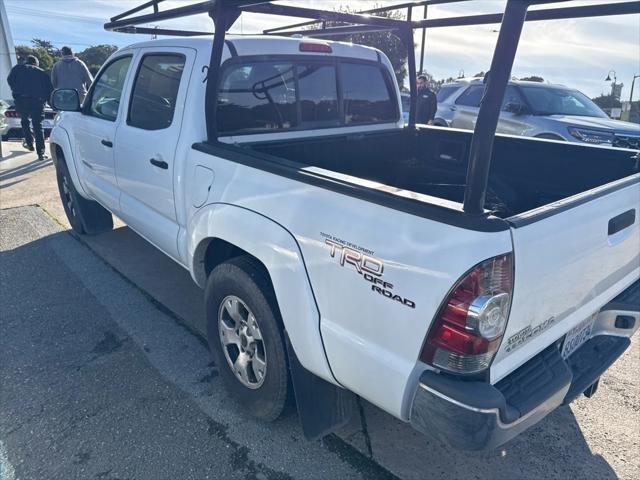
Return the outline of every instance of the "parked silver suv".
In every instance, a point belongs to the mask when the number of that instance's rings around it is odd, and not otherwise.
[[[585,95],[578,91],[564,86],[525,81],[511,81],[506,90],[497,132],[508,134],[603,145],[609,145],[640,150],[640,126],[632,123],[613,120]],[[483,80],[478,78],[460,80],[452,83],[443,85],[438,93],[438,108],[434,124],[463,129],[474,129],[484,88]]]

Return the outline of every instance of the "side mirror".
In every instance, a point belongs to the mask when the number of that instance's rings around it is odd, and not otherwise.
[[[52,94],[50,100],[50,104],[53,109],[59,111],[80,111],[80,102],[77,90],[73,89],[56,89]]]
[[[528,110],[526,106],[522,104],[518,103],[507,103],[504,108],[504,111],[511,113],[515,115],[524,115],[528,113]]]

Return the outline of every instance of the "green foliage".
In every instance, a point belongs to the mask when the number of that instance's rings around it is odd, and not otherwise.
[[[39,67],[48,72],[50,72],[52,68],[54,63],[54,59],[44,47],[38,47],[34,48],[24,45],[17,45],[16,48],[16,54],[19,59],[24,60],[30,55],[32,55],[39,59]]]
[[[41,48],[47,51],[50,56],[55,59],[55,58],[60,56],[59,50],[53,46],[52,42],[45,40],[37,38],[33,38],[31,42],[34,48]]]
[[[531,76],[520,78],[521,81],[529,81],[542,83],[544,82],[544,78],[539,76],[533,75]]]
[[[35,56],[39,61],[42,69],[49,73],[56,62],[61,59],[61,53],[50,41],[38,38],[32,39],[32,46],[22,45],[17,45],[15,49],[17,57],[22,60],[31,55]],[[77,54],[78,58],[85,62],[94,76],[109,56],[117,50],[116,45],[95,45],[87,48]]]
[[[84,61],[93,75],[97,73],[99,69],[109,56],[114,53],[118,48],[114,45],[110,45],[102,44],[89,47],[81,52],[77,53],[77,57]]]
[[[602,109],[621,108],[621,102],[610,94],[606,95],[602,94],[601,95],[592,99],[592,101]]]
[[[329,40],[347,42],[373,47],[382,51],[389,59],[393,67],[398,83],[401,87],[408,73],[406,65],[407,57],[407,48],[403,41],[395,34],[391,32],[373,32],[371,33],[366,33],[347,35],[333,35],[329,37],[322,37]],[[374,13],[375,15],[394,19],[404,19],[403,13],[398,11]],[[339,10],[345,12],[352,12],[351,7],[342,5]],[[326,27],[338,26],[343,25],[336,22],[326,22]],[[316,29],[318,26],[313,26],[309,29]]]

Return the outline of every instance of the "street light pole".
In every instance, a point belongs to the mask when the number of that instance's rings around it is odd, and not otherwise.
[[[617,78],[615,70],[610,70],[607,75],[607,76],[604,81],[611,81],[611,73],[613,73],[613,82],[611,86],[611,95],[612,99],[614,98],[615,94],[614,90],[617,83]]]
[[[633,93],[635,80],[636,78],[640,78],[640,75],[634,75],[633,78],[631,86],[630,97],[630,107],[631,109],[631,104],[633,101]]]

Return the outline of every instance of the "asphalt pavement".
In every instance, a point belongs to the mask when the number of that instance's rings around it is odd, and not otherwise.
[[[203,319],[202,292],[194,285],[186,271],[165,257],[117,220],[113,231],[96,237],[78,237],[67,232],[68,225],[57,196],[54,172],[50,162],[38,162],[12,141],[2,146],[7,157],[0,164],[0,480],[74,478],[122,479],[217,478],[267,479],[294,478],[499,478],[503,479],[574,478],[639,478],[640,472],[640,351],[636,338],[631,348],[603,378],[598,394],[591,401],[581,397],[569,407],[560,408],[535,427],[497,451],[478,453],[457,452],[421,434],[362,400],[360,413],[344,431],[316,442],[304,441],[294,415],[270,425],[254,421],[237,407],[222,388],[202,337]]]

